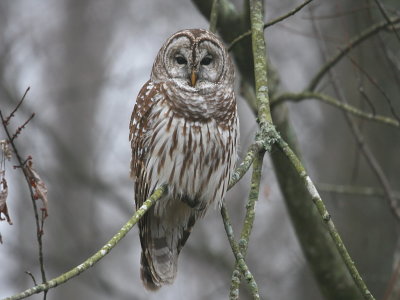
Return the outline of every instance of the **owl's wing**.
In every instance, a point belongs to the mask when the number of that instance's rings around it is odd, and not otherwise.
[[[143,164],[146,156],[146,149],[145,140],[146,134],[150,127],[151,120],[149,116],[154,105],[158,102],[155,98],[157,91],[156,85],[149,80],[144,85],[138,94],[135,106],[131,116],[129,140],[131,141],[132,154],[131,167],[131,177],[136,181],[143,176],[144,166]]]
[[[136,209],[139,209],[152,192],[150,189],[150,184],[146,179],[146,167],[148,156],[150,155],[148,141],[149,134],[152,129],[152,115],[153,107],[163,98],[158,86],[149,80],[142,88],[139,93],[136,102],[131,118],[130,125],[130,133],[129,138],[131,142],[132,153],[131,168],[131,176],[135,182],[134,186],[135,194],[135,203]],[[152,208],[139,221],[138,225],[139,229],[140,240],[142,248],[141,265],[141,276],[145,286],[149,289],[155,290],[159,288],[159,285],[155,284],[151,274],[154,267],[150,266],[153,262],[147,258],[149,249],[151,242],[151,220],[154,219]]]

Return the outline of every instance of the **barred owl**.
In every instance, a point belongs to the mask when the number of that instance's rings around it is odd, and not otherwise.
[[[132,150],[131,175],[134,181],[136,209],[138,209],[157,187],[167,183],[168,189],[166,195],[155,204],[139,222],[139,233],[142,250],[141,259],[141,278],[145,287],[150,290],[157,290],[164,284],[171,284],[176,276],[178,255],[188,238],[197,219],[204,215],[210,204],[214,203],[219,204],[224,198],[237,157],[238,131],[237,108],[233,89],[234,77],[234,70],[232,62],[225,48],[214,34],[205,30],[193,29],[177,32],[168,39],[159,51],[152,68],[150,79],[142,88],[137,98],[130,122],[130,138]]]

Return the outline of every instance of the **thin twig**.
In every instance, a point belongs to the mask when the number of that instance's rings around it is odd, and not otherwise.
[[[18,128],[11,138],[10,143],[14,141],[25,127],[34,117],[35,115],[35,113],[32,113],[30,117],[20,126]]]
[[[373,187],[361,186],[345,185],[335,184],[323,183],[319,183],[317,186],[319,191],[327,193],[342,194],[370,197],[385,197],[385,193],[383,189]],[[392,192],[393,196],[395,199],[400,201],[400,192]]]
[[[26,274],[30,276],[35,286],[37,285],[37,283],[33,274],[29,271],[25,271]]]
[[[128,221],[102,248],[89,258],[82,263],[63,274],[44,283],[31,288],[13,296],[2,299],[5,300],[14,300],[23,299],[29,296],[48,290],[66,282],[67,281],[83,272],[91,267],[109,253],[132,228],[139,220],[167,191],[167,187],[164,185],[155,190],[153,193],[134,214]]]
[[[331,14],[327,14],[309,17],[307,16],[302,17],[302,19],[309,20],[313,19],[314,20],[320,20],[337,18],[346,16],[350,15],[352,16],[356,14],[356,13],[363,12],[363,11],[371,9],[371,5],[366,5],[356,8],[343,11],[339,11]]]
[[[297,7],[285,14],[271,21],[264,24],[263,26],[264,30],[267,28],[280,22],[295,14],[308,4],[314,0],[307,0]],[[251,35],[251,30],[249,30],[235,38],[230,44],[228,47],[228,51],[230,51],[235,45],[237,43],[244,38]]]
[[[4,122],[5,122],[7,126],[10,120],[14,115],[15,113],[19,108],[25,99],[28,92],[29,92],[30,88],[31,87],[28,87],[25,92],[21,99],[18,103],[16,107],[15,108],[5,120]]]
[[[388,179],[386,175],[380,165],[376,159],[367,143],[365,143],[364,137],[356,123],[350,115],[345,111],[343,111],[345,119],[348,124],[353,135],[360,149],[371,169],[375,174],[381,185],[384,191],[390,208],[392,213],[397,221],[400,221],[400,207],[393,195],[393,193]],[[346,104],[348,104],[344,95],[337,82],[332,69],[328,69],[328,73],[335,92],[338,98],[339,99]],[[314,21],[313,26],[315,31],[317,35],[320,35],[319,29],[316,27]],[[320,49],[324,60],[326,60],[325,53],[324,49]],[[321,47],[325,46],[322,43]]]
[[[365,75],[368,80],[382,95],[388,104],[390,110],[393,116],[400,122],[400,118],[396,112],[394,108],[391,100],[387,94],[382,88],[370,74],[363,68],[362,68],[350,55],[349,58],[354,66]]]
[[[319,100],[335,107],[359,117],[369,120],[386,124],[392,126],[396,127],[400,127],[399,121],[386,116],[378,115],[371,113],[365,112],[347,103],[342,102],[326,94],[306,91],[298,93],[286,93],[282,94],[271,100],[271,106],[277,105],[285,101],[293,101],[297,102],[309,99],[314,99]]]
[[[397,88],[400,88],[400,79],[399,72],[400,70],[399,65],[397,61],[393,56],[385,42],[384,42],[382,38],[381,33],[378,33],[377,38],[377,48],[382,50],[384,55],[383,55],[386,60],[387,63],[393,74],[393,78],[395,79]],[[370,21],[372,22],[373,20],[373,16],[369,10],[368,12],[368,16]],[[389,27],[392,31],[396,31],[396,27],[394,24],[391,28]],[[371,0],[367,2],[372,2],[372,0]]]
[[[400,17],[390,18],[390,24],[386,21],[381,22],[370,27],[363,31],[358,35],[351,39],[337,54],[330,58],[311,80],[309,86],[304,90],[311,91],[315,90],[315,89],[322,78],[326,73],[344,57],[347,53],[353,49],[362,42],[369,38],[371,36],[377,33],[381,30],[386,28],[393,24],[400,22]]]
[[[364,88],[361,84],[361,80],[360,83],[358,90],[362,97],[371,109],[373,117],[374,116],[376,116],[376,110],[370,98],[367,93],[366,93]]]
[[[379,0],[374,0],[374,1],[378,7],[381,13],[384,17],[387,22],[392,25],[393,30],[399,42],[400,42],[400,36],[398,32],[396,30],[394,25],[391,20],[382,4]]]

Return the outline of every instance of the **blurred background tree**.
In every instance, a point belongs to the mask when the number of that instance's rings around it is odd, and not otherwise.
[[[27,86],[31,86],[28,98],[12,125],[24,120],[34,111],[37,115],[17,141],[23,154],[33,156],[36,168],[49,187],[49,217],[45,223],[43,240],[47,277],[51,278],[64,272],[88,257],[113,235],[133,212],[133,185],[129,177],[130,146],[128,140],[128,123],[137,93],[148,77],[155,56],[163,42],[169,35],[183,28],[208,28],[208,20],[202,16],[199,1],[88,1],[68,0],[35,2],[23,0],[2,0],[0,6],[0,109],[9,112],[15,106]],[[320,183],[320,190],[338,229],[368,286],[377,299],[396,299],[396,294],[388,292],[399,268],[398,220],[394,217],[385,195],[370,196],[332,192],[339,187],[371,187],[382,192],[382,186],[356,141],[342,111],[314,100],[287,104],[303,160],[314,181]],[[136,227],[102,262],[72,281],[48,292],[50,299],[219,299],[227,297],[234,262],[218,211],[211,211],[196,227],[181,256],[178,277],[174,285],[165,287],[155,294],[144,291],[139,278],[140,247]],[[266,34],[270,62],[279,75],[281,91],[297,92],[303,90],[326,60],[362,31],[385,18],[381,8],[390,16],[400,15],[400,5],[397,0],[314,1],[297,14],[267,29]],[[255,225],[246,259],[259,284],[261,294],[271,299],[324,299],[302,252],[279,188],[271,160],[265,158],[260,200],[257,204]],[[362,109],[396,119],[400,112],[400,28],[395,32],[389,29],[376,33],[354,49],[334,67],[332,77],[326,75],[317,89]],[[15,225],[0,224],[4,244],[0,246],[0,298],[32,286],[32,279],[23,272],[30,270],[40,282],[34,221],[28,194],[22,183],[22,176],[8,167],[9,185],[8,208]],[[387,178],[392,193],[400,191],[399,129],[353,117],[366,145]],[[248,174],[228,195],[227,202],[235,230],[239,231],[244,214],[250,179]],[[243,98],[237,97],[241,118],[241,158],[253,139],[257,126],[250,108]],[[266,22],[293,9],[302,2],[266,0]],[[233,9],[239,12],[244,8],[241,0],[233,1]],[[233,29],[229,32],[220,32],[232,39],[242,33]],[[244,287],[241,291],[241,300],[250,298]],[[242,57],[250,66],[252,58]],[[30,299],[42,299],[41,294]]]

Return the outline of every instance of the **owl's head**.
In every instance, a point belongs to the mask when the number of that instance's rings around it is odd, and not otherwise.
[[[153,66],[152,79],[156,81],[174,80],[180,85],[186,87],[196,89],[200,89],[209,87],[213,85],[222,83],[227,84],[233,84],[233,66],[228,54],[220,40],[212,33],[208,31],[199,29],[190,29],[177,32],[168,39],[160,50]]]

